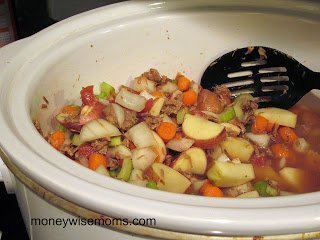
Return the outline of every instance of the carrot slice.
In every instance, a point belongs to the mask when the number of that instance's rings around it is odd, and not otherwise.
[[[176,126],[172,123],[166,122],[162,122],[158,127],[156,131],[157,131],[158,134],[163,140],[168,141],[174,138],[176,134],[177,128],[176,130]]]
[[[191,82],[188,78],[182,75],[177,75],[177,77],[176,77],[178,89],[181,91],[185,91],[189,89]]]
[[[101,165],[105,167],[107,166],[107,160],[105,156],[99,153],[92,153],[89,157],[89,167],[90,169],[95,170]]]
[[[223,197],[224,195],[221,189],[214,185],[208,181],[206,181],[201,187],[199,191],[202,194],[200,195],[211,197]]]
[[[273,129],[275,124],[272,122],[268,121],[267,130],[266,128],[267,132],[272,132]]]
[[[280,127],[278,130],[278,134],[280,135],[281,139],[287,143],[292,143],[299,138],[297,136],[296,134],[293,129],[292,129],[288,127]]]
[[[75,105],[67,105],[65,106],[64,106],[61,112],[69,115],[78,115],[80,112],[80,107],[79,107]]]
[[[152,97],[153,96],[157,98],[163,97],[165,95],[161,92],[159,91],[155,91],[152,93]]]
[[[178,132],[176,133],[174,138],[178,140],[182,138],[183,137],[181,132]]]
[[[275,144],[271,146],[271,150],[275,157],[280,159],[280,158],[284,157],[284,158],[288,159],[290,155],[290,151],[289,150],[284,144],[278,143],[276,144]]]
[[[192,105],[196,103],[197,101],[197,96],[196,92],[192,90],[189,90],[185,92],[184,91],[183,98],[182,100],[185,105]]]
[[[254,122],[252,126],[252,132],[255,133],[259,134],[260,133],[265,133],[267,132],[268,124],[269,121],[265,118],[261,116],[257,115],[258,116],[255,116]]]
[[[59,130],[58,130],[54,132],[53,132],[50,137],[50,143],[54,148],[59,149],[63,144],[65,140],[65,133],[63,131]]]

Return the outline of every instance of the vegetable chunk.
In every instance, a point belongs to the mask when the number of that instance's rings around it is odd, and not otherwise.
[[[207,173],[207,177],[214,182],[216,186],[221,187],[231,187],[243,184],[252,180],[255,178],[254,170],[252,164],[237,164],[230,162],[222,162],[216,161],[213,166],[209,169]]]
[[[254,114],[257,115],[259,115],[265,118],[271,122],[275,123],[282,126],[286,126],[288,127],[295,128],[297,121],[297,115],[294,113],[287,110],[278,108],[274,108],[270,107],[271,108],[261,108],[256,110]]]

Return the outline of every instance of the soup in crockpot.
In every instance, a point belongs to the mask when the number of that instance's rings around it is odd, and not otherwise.
[[[227,88],[223,86],[218,87],[213,91],[202,89],[197,83],[178,73],[174,79],[159,74],[157,70],[151,69],[134,79],[130,87],[122,85],[117,92],[110,84],[103,82],[98,86],[85,86],[80,93],[82,105],[65,105],[54,118],[57,126],[54,131],[45,137],[52,146],[72,160],[103,175],[145,187],[172,192],[217,197],[236,197],[240,198],[259,197],[268,197],[318,191],[320,187],[320,115],[302,106],[297,106],[289,110],[274,108],[259,108],[254,98],[248,94],[243,94],[233,98]]]

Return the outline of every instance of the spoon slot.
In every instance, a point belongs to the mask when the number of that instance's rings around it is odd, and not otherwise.
[[[265,73],[280,72],[287,72],[287,69],[284,67],[271,67],[269,68],[263,68],[259,70],[259,73]]]

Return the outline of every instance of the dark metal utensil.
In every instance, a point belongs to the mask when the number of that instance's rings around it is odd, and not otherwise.
[[[311,90],[320,88],[320,73],[314,72],[309,69],[291,57],[284,53],[268,47],[255,46],[235,50],[224,55],[211,63],[204,73],[201,80],[201,87],[208,89],[212,89],[218,85],[224,84],[229,88],[233,95],[237,95],[241,93],[251,93],[258,100],[260,107],[274,106],[288,109],[297,103],[305,94]]]

